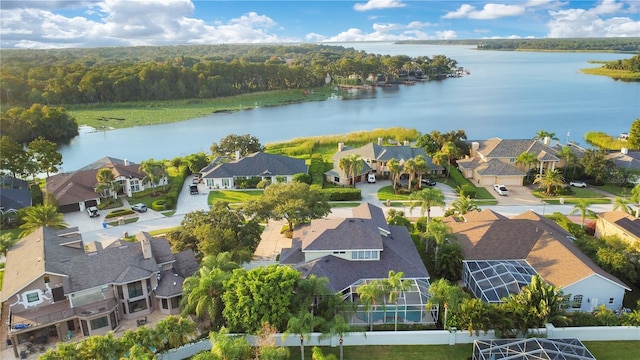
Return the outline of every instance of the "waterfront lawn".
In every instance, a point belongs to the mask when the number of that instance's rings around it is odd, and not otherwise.
[[[458,345],[412,345],[400,346],[396,345],[380,346],[343,346],[344,358],[351,360],[383,360],[394,359],[451,360],[467,360],[472,354],[473,348],[473,344],[460,344]],[[339,358],[339,347],[320,347],[324,355],[332,354]],[[300,358],[300,347],[289,347],[290,353],[290,359],[296,359]],[[313,345],[307,345],[305,348],[305,357],[310,357],[312,351]]]
[[[230,204],[243,203],[257,198],[261,196],[263,192],[262,190],[230,191],[232,190],[210,190],[208,198],[208,204],[210,205],[217,201],[224,201]]]

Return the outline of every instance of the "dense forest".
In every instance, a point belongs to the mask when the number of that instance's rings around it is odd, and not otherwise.
[[[524,50],[547,51],[568,51],[601,52],[640,53],[640,38],[542,38],[540,39],[483,39],[461,40],[421,40],[401,41],[397,43],[412,44],[468,45],[476,45],[478,50]]]
[[[636,55],[631,58],[608,62],[604,66],[605,68],[611,70],[621,70],[635,72],[640,72],[640,55]]]
[[[35,103],[50,105],[105,103],[115,102],[223,97],[253,92],[287,89],[305,89],[324,86],[328,73],[334,79],[344,77],[366,78],[371,74],[382,74],[387,78],[419,70],[428,75],[449,74],[457,65],[456,61],[443,55],[417,57],[377,55],[338,46],[302,44],[298,45],[211,45],[40,50],[1,50],[2,62],[0,69],[0,101],[3,106],[29,106]]]

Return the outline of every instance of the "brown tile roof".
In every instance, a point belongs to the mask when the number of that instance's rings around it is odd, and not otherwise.
[[[607,212],[597,215],[604,220],[613,225],[621,229],[630,235],[636,238],[640,239],[640,219],[637,218],[623,211],[615,211]]]
[[[445,218],[462,247],[467,260],[512,260],[525,259],[547,281],[556,286],[565,287],[592,275],[597,274],[623,287],[628,289],[623,282],[603,270],[577,248],[569,238],[570,234],[551,220],[529,211],[510,219],[498,216],[494,213],[486,213],[490,210],[485,210],[479,213],[474,212],[465,217],[466,221],[462,222],[449,218]]]

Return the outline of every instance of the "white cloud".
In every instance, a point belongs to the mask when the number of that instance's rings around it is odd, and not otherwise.
[[[320,41],[331,42],[344,42],[367,41],[388,41],[411,40],[442,39],[453,39],[457,37],[456,32],[452,30],[437,31],[432,35],[417,29],[432,26],[432,23],[412,22],[408,24],[381,24],[377,23],[372,25],[373,32],[365,32],[357,28],[351,28],[346,31],[331,37],[325,37]]]
[[[624,7],[622,3],[617,3],[611,0],[604,0],[592,9],[569,9],[549,12],[551,19],[547,24],[549,31],[547,36],[552,38],[575,37],[637,37],[640,32],[640,21],[627,17],[615,17],[605,18],[606,15],[616,14],[624,11]],[[632,10],[631,6],[627,11]]]
[[[354,10],[363,12],[366,11],[378,9],[395,8],[405,7],[406,5],[400,0],[370,0],[366,3],[356,3],[353,7]]]
[[[456,11],[450,12],[444,15],[443,18],[447,19],[458,18],[467,18],[481,20],[489,20],[520,15],[525,12],[525,7],[521,5],[511,5],[488,3],[481,10],[477,10],[476,7],[468,4],[461,5]]]

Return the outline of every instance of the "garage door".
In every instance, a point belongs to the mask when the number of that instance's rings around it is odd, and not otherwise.
[[[97,200],[93,199],[95,200],[89,200],[85,201],[85,208],[87,208],[93,206],[97,206]]]
[[[67,213],[76,212],[80,211],[80,205],[77,203],[73,203],[75,204],[60,205],[59,207],[59,211],[62,213]]]

